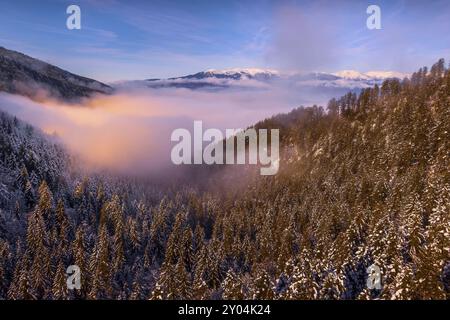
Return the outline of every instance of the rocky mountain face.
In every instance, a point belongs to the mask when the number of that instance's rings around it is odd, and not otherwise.
[[[107,94],[112,92],[112,88],[109,86],[97,81],[76,75],[44,62],[30,57],[21,53],[13,51],[0,47],[0,91],[16,94],[24,95],[38,100],[49,97],[67,100],[75,100],[80,98],[89,97],[95,94]]]

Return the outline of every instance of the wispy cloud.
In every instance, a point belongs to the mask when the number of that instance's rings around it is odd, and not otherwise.
[[[82,10],[82,30],[70,31],[65,28],[65,1],[42,0],[38,4],[29,0],[28,11],[13,2],[4,3],[0,12],[0,36],[5,46],[31,54],[38,54],[41,59],[56,62],[72,71],[107,81],[113,81],[123,79],[176,76],[210,68],[261,67],[325,71],[335,71],[341,69],[357,69],[363,71],[375,69],[392,69],[409,73],[421,65],[429,65],[450,47],[450,33],[444,31],[450,29],[450,3],[446,1],[377,1],[382,10],[382,30],[371,31],[366,28],[366,2],[346,1],[251,1],[200,1],[193,3],[182,1],[158,1],[82,0],[78,2]]]

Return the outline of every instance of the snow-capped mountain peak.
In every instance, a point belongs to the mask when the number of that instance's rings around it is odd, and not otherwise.
[[[168,80],[178,80],[182,79],[197,80],[211,79],[246,80],[269,80],[275,78],[279,76],[279,72],[274,70],[269,69],[249,68],[234,68],[230,69],[210,69],[193,74],[181,77],[171,78]]]
[[[224,89],[228,88],[255,89],[265,89],[278,86],[290,87],[296,89],[301,88],[305,88],[309,89],[314,88],[325,91],[327,90],[335,92],[340,89],[343,93],[350,90],[358,90],[370,87],[376,84],[380,85],[385,79],[392,78],[397,78],[402,79],[408,75],[392,71],[379,71],[361,72],[353,70],[343,70],[335,73],[317,72],[281,72],[273,69],[253,68],[232,68],[228,69],[211,69],[183,76],[166,79],[149,79],[142,81],[135,81],[118,84],[119,87],[134,87],[139,86],[153,88],[164,88],[171,87],[176,88],[199,89]]]
[[[344,70],[340,71],[333,74],[341,78],[355,80],[367,80],[371,78],[367,75],[358,71],[352,70]]]
[[[397,78],[402,79],[408,76],[408,74],[398,72],[394,71],[371,71],[363,73],[358,71],[352,70],[343,70],[332,74],[341,78],[352,80],[382,80],[390,78]]]
[[[393,71],[370,71],[365,73],[368,76],[372,78],[379,79],[395,78],[402,79],[409,76],[409,74]]]
[[[243,74],[248,75],[252,77],[263,74],[267,75],[278,76],[279,72],[276,70],[271,69],[251,68],[232,68],[228,69],[209,69],[205,71],[206,73],[217,74],[223,74],[227,75],[238,74]]]

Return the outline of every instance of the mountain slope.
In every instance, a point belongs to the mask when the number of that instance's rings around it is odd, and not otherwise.
[[[52,189],[60,189],[63,182],[63,175],[67,173],[69,157],[65,150],[56,141],[52,141],[52,137],[46,135],[42,131],[31,126],[6,113],[0,111],[0,190],[0,203],[2,208],[10,208],[14,203],[12,199],[17,187],[17,180],[23,172],[21,171],[26,171],[32,188],[36,188],[40,181],[46,180]]]
[[[54,195],[65,195],[68,189],[70,158],[65,149],[39,130],[3,112],[0,112],[0,242],[22,236],[26,230],[26,220],[28,212],[33,208],[37,201],[37,195],[40,183],[45,180]]]
[[[87,78],[76,75],[44,62],[30,57],[21,53],[13,51],[0,47],[0,91],[28,96],[35,99],[41,99],[50,96],[56,98],[71,100],[90,96],[94,94],[106,94],[112,91],[111,87],[100,82]]]
[[[270,270],[275,264],[278,269],[274,281],[280,297],[288,299],[450,299],[450,289],[450,72],[441,60],[431,68],[431,72],[422,69],[404,81],[386,80],[380,87],[365,89],[357,96],[349,94],[330,103],[331,108],[328,114],[321,107],[299,108],[288,114],[278,115],[257,124],[256,128],[279,128],[283,149],[280,171],[275,177],[266,179],[256,178],[255,188],[236,191],[241,201],[223,210],[229,214],[216,224],[234,232],[233,244],[244,233],[257,239],[253,259],[265,265],[265,270]],[[382,290],[367,289],[367,270],[373,263],[381,268]],[[235,189],[238,175],[231,179],[229,170],[225,175]],[[245,222],[240,222],[245,212]]]

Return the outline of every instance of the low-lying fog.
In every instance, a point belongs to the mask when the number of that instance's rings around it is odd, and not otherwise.
[[[79,154],[90,163],[120,170],[158,171],[171,164],[170,151],[175,143],[170,141],[171,132],[177,128],[185,128],[192,132],[194,120],[203,120],[203,128],[217,128],[223,131],[227,128],[231,129],[244,128],[275,114],[289,111],[300,104],[311,105],[315,99],[324,102],[328,97],[307,97],[305,92],[279,88],[271,90],[222,90],[213,92],[184,89],[146,89],[122,91],[110,96],[98,96],[76,105],[66,104],[49,99],[44,102],[35,102],[28,98],[0,93],[0,109],[9,113],[41,129],[48,134],[57,134],[72,152]]]

